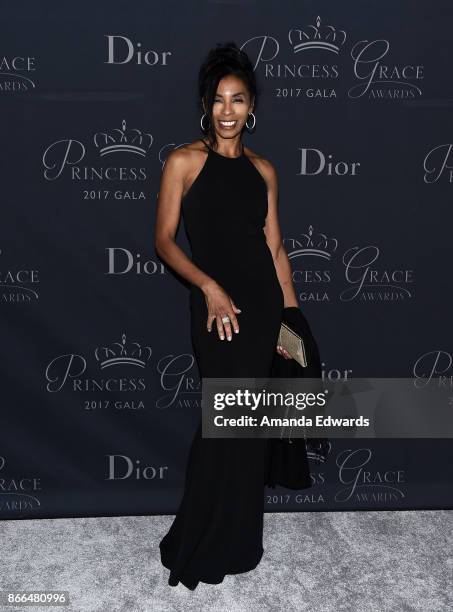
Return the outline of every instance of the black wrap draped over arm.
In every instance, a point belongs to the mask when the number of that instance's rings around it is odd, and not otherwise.
[[[318,463],[325,462],[330,448],[330,441],[326,438],[273,438],[269,439],[269,448],[267,485],[273,488],[277,485],[296,490],[312,486],[309,469],[308,458],[312,458]],[[288,307],[283,309],[283,321],[303,338],[307,361],[307,367],[303,367],[293,359],[286,359],[276,352],[272,364],[270,377],[291,378],[320,378],[320,389],[323,375],[318,347],[306,318],[298,307]]]

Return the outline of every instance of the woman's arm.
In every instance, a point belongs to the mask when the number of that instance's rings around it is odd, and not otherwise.
[[[172,151],[168,156],[163,169],[158,197],[157,212],[154,237],[155,252],[172,268],[190,283],[200,288],[205,297],[207,308],[207,329],[210,333],[215,320],[219,337],[222,341],[226,336],[227,340],[232,340],[232,328],[239,334],[239,325],[236,315],[241,312],[233,300],[215,280],[197,267],[175,241],[175,237],[180,218],[182,196],[186,179],[192,165],[190,156],[191,152],[182,148]],[[229,316],[229,322],[222,322],[223,315]]]
[[[213,283],[213,279],[196,266],[175,241],[175,237],[180,218],[181,206],[181,201],[188,169],[190,152],[182,149],[176,149],[170,153],[165,162],[162,173],[158,199],[154,238],[155,251],[168,265],[189,282],[205,291],[208,286]]]
[[[268,188],[268,212],[264,229],[266,240],[272,255],[277,274],[284,296],[284,307],[299,307],[292,278],[292,271],[287,254],[282,242],[278,216],[278,180],[276,171],[273,165],[268,160],[260,159],[260,169],[266,181]]]

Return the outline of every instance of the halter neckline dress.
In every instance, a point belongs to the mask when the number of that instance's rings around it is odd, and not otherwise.
[[[182,201],[182,214],[194,264],[219,283],[242,312],[236,315],[241,332],[232,334],[232,340],[220,340],[214,320],[211,332],[207,331],[208,310],[204,294],[195,284],[190,286],[191,339],[200,381],[204,377],[266,377],[270,375],[272,361],[275,353],[284,304],[283,293],[277,276],[273,258],[263,231],[268,208],[266,181],[243,150],[240,156],[229,158],[215,151],[203,141],[207,150],[206,160]],[[227,574],[242,573],[254,569],[260,562],[263,552],[264,489],[268,462],[268,443],[267,439],[202,438],[200,407],[199,423],[188,454],[183,494],[179,508],[170,529],[160,542],[161,561],[170,571],[168,585],[175,586],[180,582],[193,591],[200,582],[219,584]]]

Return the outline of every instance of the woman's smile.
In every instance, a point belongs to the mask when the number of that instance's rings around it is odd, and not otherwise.
[[[237,122],[237,120],[231,120],[227,121],[219,120],[219,123],[220,127],[227,130],[232,129],[236,126]]]

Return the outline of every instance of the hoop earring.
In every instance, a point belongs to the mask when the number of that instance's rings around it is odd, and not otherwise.
[[[245,124],[248,130],[251,131],[255,128],[256,122],[256,118],[253,112],[249,113],[250,114],[248,115],[253,117],[253,125],[252,127],[248,126],[248,118]]]
[[[203,125],[203,120],[206,115],[204,112],[202,116],[201,115],[200,124],[201,128],[203,132],[207,131],[209,128],[210,127],[206,128]]]

